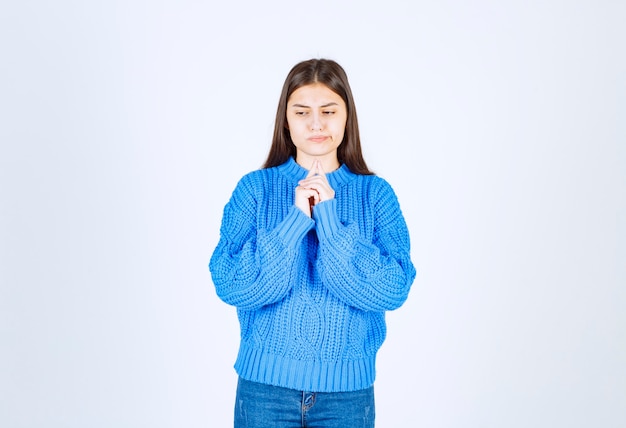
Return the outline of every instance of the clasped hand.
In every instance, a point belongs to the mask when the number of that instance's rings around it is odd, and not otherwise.
[[[320,202],[335,198],[335,193],[328,181],[320,161],[315,160],[306,178],[300,181],[295,190],[295,205],[311,218],[313,207]]]

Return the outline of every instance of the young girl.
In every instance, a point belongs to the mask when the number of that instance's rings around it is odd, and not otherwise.
[[[235,427],[374,427],[374,387],[376,355],[386,336],[385,312],[400,307],[406,299],[416,273],[410,258],[409,234],[395,194],[389,184],[368,169],[362,155],[355,105],[345,71],[334,60],[314,59],[296,64],[286,78],[279,101],[271,149],[263,169],[249,173],[240,180],[224,210],[219,242],[211,258],[209,266],[218,296],[225,302],[236,307],[241,329],[241,344],[235,367],[239,376],[235,409]]]

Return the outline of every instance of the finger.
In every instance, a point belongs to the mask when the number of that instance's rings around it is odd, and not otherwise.
[[[317,173],[320,175],[325,175],[325,172],[323,168],[321,160],[317,160],[316,163],[317,164],[316,167]]]
[[[317,161],[313,161],[312,165],[306,178],[312,177],[316,175],[317,175]]]
[[[296,189],[297,193],[297,197],[300,194],[302,198],[307,199],[311,197],[313,197],[317,200],[319,200],[319,194],[318,190],[312,187],[310,187],[298,186]]]

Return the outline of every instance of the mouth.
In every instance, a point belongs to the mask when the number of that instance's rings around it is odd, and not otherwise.
[[[310,137],[309,136],[308,140],[315,143],[318,143],[326,141],[329,137],[328,136],[320,135],[315,135]]]

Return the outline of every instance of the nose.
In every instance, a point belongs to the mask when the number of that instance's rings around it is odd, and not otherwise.
[[[314,131],[321,131],[323,127],[322,123],[322,119],[319,113],[315,113],[311,115],[311,130]]]

